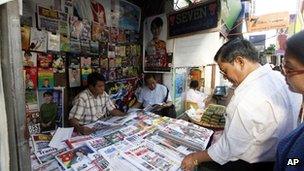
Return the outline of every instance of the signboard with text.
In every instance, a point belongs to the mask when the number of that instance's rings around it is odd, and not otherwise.
[[[172,13],[168,15],[168,37],[172,37],[180,35],[198,31],[209,29],[217,27],[218,21],[218,16],[219,6],[216,1],[212,1],[210,2],[204,3],[176,12]]]

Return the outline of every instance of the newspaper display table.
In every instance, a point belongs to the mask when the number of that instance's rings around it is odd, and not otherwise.
[[[37,134],[32,136],[31,141],[31,154],[32,170],[39,171],[55,170],[88,171],[117,170],[128,170],[132,171],[141,170],[170,170],[168,171],[180,170],[181,161],[186,155],[196,151],[206,149],[213,131],[185,121],[166,117],[161,117],[149,112],[137,111],[130,113],[124,117],[113,117],[109,119],[96,122],[86,126],[93,127],[98,130],[90,135],[74,135],[70,138],[64,141],[56,148],[49,147],[48,145],[52,138],[52,134]]]

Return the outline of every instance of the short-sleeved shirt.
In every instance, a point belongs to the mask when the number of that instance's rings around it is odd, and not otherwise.
[[[203,110],[205,108],[205,104],[204,101],[208,96],[205,94],[197,90],[195,90],[191,88],[191,89],[188,90],[186,98],[187,101],[197,103],[199,107],[199,108]]]
[[[140,91],[138,99],[138,103],[139,102],[143,104],[143,107],[148,107],[146,106],[156,104],[163,103],[167,95],[167,91],[168,91],[166,86],[160,84],[156,84],[156,86],[154,90],[151,90],[147,87],[143,87]],[[167,102],[173,101],[171,99],[170,92],[168,92],[168,97],[166,101]]]
[[[73,103],[73,106],[69,114],[69,119],[75,118],[76,119],[80,121],[78,122],[82,125],[88,124],[96,121],[108,115],[111,110],[115,109],[115,105],[113,103],[110,99],[107,93],[104,92],[103,94],[96,97],[91,93],[89,89],[86,89],[75,97],[75,99]]]

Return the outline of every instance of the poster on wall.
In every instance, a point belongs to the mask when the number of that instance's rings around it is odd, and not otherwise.
[[[166,72],[170,72],[171,61],[169,60],[169,56],[168,56],[166,47],[167,33],[167,22],[166,15],[164,14],[160,14],[162,15],[159,15],[147,18],[144,23],[144,41],[143,45],[144,49],[144,55],[143,53],[144,59],[144,71],[149,71]]]
[[[184,110],[185,94],[186,89],[187,73],[187,69],[185,68],[176,68],[175,70],[175,74],[174,91],[174,104],[176,108],[177,115],[180,115]]]
[[[64,122],[63,116],[64,112],[63,111],[63,100],[64,102],[63,96],[64,92],[64,88],[54,88],[56,89],[40,90],[38,92],[38,99],[39,111],[40,123],[41,131],[47,131],[54,130],[59,127],[63,127],[63,120]]]
[[[110,98],[114,103],[116,107],[120,110],[125,112],[132,106],[133,106],[136,101],[136,99],[135,92],[139,85],[138,83],[139,79],[137,78],[132,78],[134,79],[129,79],[116,82],[111,82],[107,83],[106,88],[107,92],[110,97]]]
[[[98,23],[102,26],[109,25],[111,18],[110,16],[111,4],[110,0],[76,0],[73,2],[74,8],[74,14],[81,19],[86,19],[90,22],[94,22]]]
[[[137,32],[139,32],[140,28],[141,14],[141,10],[139,7],[124,0],[120,0],[119,3],[119,21],[118,19],[119,28],[136,31]]]

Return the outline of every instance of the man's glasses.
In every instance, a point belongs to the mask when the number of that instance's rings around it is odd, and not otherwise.
[[[286,65],[285,61],[284,60],[281,64],[281,70],[283,75],[291,77],[297,75],[304,74],[304,69],[300,70],[295,70],[287,66]]]

